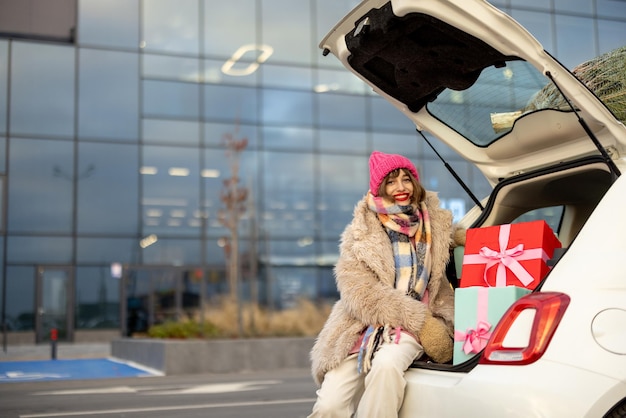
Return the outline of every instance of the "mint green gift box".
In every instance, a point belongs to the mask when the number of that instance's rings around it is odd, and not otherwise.
[[[473,357],[484,348],[489,337],[502,316],[515,301],[527,294],[531,293],[531,290],[518,286],[493,287],[471,286],[472,287],[458,288],[455,291],[455,336],[453,358],[453,364],[459,364]]]

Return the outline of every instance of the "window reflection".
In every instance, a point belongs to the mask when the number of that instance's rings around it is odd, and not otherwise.
[[[149,80],[143,81],[143,111],[146,116],[151,117],[192,118],[197,119],[199,116],[199,100],[200,90],[197,84],[173,82]]]
[[[78,210],[77,214],[78,222],[78,231],[82,233],[97,233],[122,234],[137,230],[138,176],[138,147],[134,145],[103,144],[97,143],[81,143],[79,147],[78,182]]]
[[[5,307],[6,311],[6,323],[10,331],[30,331],[34,330],[35,324],[35,316],[34,301],[35,287],[34,283],[35,275],[35,271],[34,267],[16,266],[7,266],[7,276],[6,303]]]
[[[142,2],[143,33],[140,45],[145,51],[164,51],[199,55],[199,26],[198,22],[199,4],[198,0],[151,0]]]
[[[309,154],[270,152],[265,152],[263,162],[264,169],[263,198],[262,203],[259,207],[260,211],[260,224],[263,230],[270,234],[270,238],[287,237],[303,238],[311,235],[315,209],[313,203],[313,155]]]
[[[184,148],[145,146],[143,150],[143,165],[140,170],[143,187],[143,195],[141,203],[141,215],[143,222],[143,235],[156,234],[160,241],[162,235],[179,236],[199,236],[201,224],[200,220],[199,189],[200,184],[199,153],[197,148]],[[154,250],[150,250],[149,254],[155,254]],[[161,243],[153,247],[162,247]]]
[[[588,36],[594,33],[592,19],[579,17],[556,15],[557,43],[557,49],[559,56],[566,57],[558,60],[565,66],[571,70],[575,66],[594,57],[596,55],[594,47],[594,36]]]
[[[231,56],[240,46],[253,43],[256,43],[256,31],[257,26],[256,13],[256,5],[260,3],[255,0],[234,0],[217,2],[213,0],[203,0],[204,22],[204,53],[207,55],[215,55],[225,57]],[[236,26],[236,30],[232,29]]]
[[[7,240],[7,263],[67,264],[71,263],[72,257],[72,239],[68,237],[30,236],[9,236]]]
[[[138,123],[139,103],[138,98],[139,86],[137,78],[139,64],[137,55],[130,53],[84,49],[80,49],[79,122],[79,133],[82,137],[101,138],[136,142],[138,135]]]
[[[257,89],[252,87],[244,87],[213,85],[206,85],[204,88],[204,117],[210,119],[240,121],[243,123],[253,123],[257,122],[258,118],[257,114],[258,110]]]
[[[142,72],[144,77],[153,78],[172,79],[190,82],[198,82],[202,81],[200,70],[200,61],[196,58],[174,57],[170,56],[146,54],[142,54]]]
[[[108,0],[104,1],[94,0],[80,0],[78,10],[78,42],[82,45],[86,44],[113,47],[138,49],[139,45],[137,26],[139,22],[139,0]],[[114,20],[115,24],[111,24]]]
[[[369,185],[368,156],[344,156],[322,155],[320,159],[320,201],[317,208],[320,221],[321,237],[326,238],[338,237],[351,219],[355,205],[367,192]]]
[[[265,64],[262,69],[262,82],[265,87],[285,87],[311,90],[312,86],[312,69],[308,68],[300,68],[283,66],[271,65]]]
[[[392,153],[404,155],[410,158],[414,159],[422,154],[423,146],[423,142],[417,132],[406,134],[396,134],[376,132],[372,134],[373,142],[373,149],[388,153]],[[417,161],[412,161],[416,164],[417,164]]]
[[[315,130],[308,128],[287,127],[267,127],[263,129],[263,144],[266,149],[295,149],[312,152],[314,143]]]
[[[262,107],[263,121],[269,124],[274,124],[274,123],[311,125],[313,113],[313,93],[292,91],[264,89],[262,93],[263,100]]]
[[[74,133],[74,103],[75,55],[74,48],[67,46],[18,42],[13,42],[12,46],[11,69],[11,133],[15,134],[72,137]],[[45,67],[45,71],[40,70]]]
[[[140,248],[136,238],[110,238],[99,237],[95,238],[77,238],[77,260],[79,263],[102,264],[109,265],[115,262],[128,264],[140,262],[138,256]]]
[[[38,140],[11,138],[10,143],[10,159],[11,163],[9,171],[10,181],[8,193],[8,217],[9,230],[23,232],[47,232],[70,233],[72,225],[73,187],[74,176],[73,161],[73,143],[66,141]]]
[[[199,145],[200,125],[197,121],[166,120],[160,119],[142,119],[142,134],[144,143],[159,143],[177,145],[187,144],[188,145]]]
[[[368,134],[365,132],[357,130],[347,130],[319,129],[319,147],[321,152],[347,152],[351,153],[364,154],[368,148]]]
[[[365,96],[351,96],[326,93],[328,94],[321,94],[317,96],[319,104],[319,118],[321,126],[330,127],[337,127],[360,128],[367,126],[366,119],[366,100]]]
[[[120,280],[111,276],[109,266],[103,267],[78,267],[75,274],[76,280],[75,312],[76,312],[75,322],[78,329],[95,329],[120,328],[119,317],[120,308],[119,305],[119,288]]]
[[[188,264],[195,265],[200,263],[200,241],[195,239],[180,239],[160,238],[158,241],[142,250],[143,260],[144,264],[161,264],[178,266]]]
[[[280,0],[262,1],[262,38],[264,43],[274,48],[273,60],[289,63],[296,63],[311,64],[311,53],[313,48],[317,49],[316,42],[311,37],[311,19],[302,17],[310,15],[310,3],[306,1]]]
[[[9,58],[8,53],[8,42],[0,39],[0,85],[3,86],[7,86]],[[7,128],[7,98],[8,92],[6,88],[0,87],[0,133],[5,133]]]

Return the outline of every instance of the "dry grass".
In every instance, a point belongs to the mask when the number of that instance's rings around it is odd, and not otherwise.
[[[254,337],[290,337],[316,336],[320,331],[330,312],[331,306],[327,304],[319,306],[307,300],[300,300],[295,308],[278,311],[270,311],[253,304],[243,304],[241,308],[242,328],[243,332],[241,336],[245,338]],[[206,309],[203,316],[204,321],[212,323],[219,331],[220,337],[225,338],[239,338],[238,311],[237,304],[230,300],[226,299],[211,307]]]

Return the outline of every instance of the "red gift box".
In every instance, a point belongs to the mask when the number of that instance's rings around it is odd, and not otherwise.
[[[561,244],[545,221],[539,220],[529,222],[468,229],[466,236],[466,242],[460,282],[459,287],[482,286],[497,287],[516,286],[534,289],[550,270],[547,261],[551,258],[556,248],[560,248]]]

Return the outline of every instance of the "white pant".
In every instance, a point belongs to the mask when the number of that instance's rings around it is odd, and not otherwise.
[[[357,368],[358,354],[350,355],[337,367],[326,374],[320,388],[317,392],[317,399],[309,418],[351,418],[356,411],[355,417],[362,418],[396,418],[403,402],[406,383],[404,373],[416,358],[423,353],[423,348],[410,334],[402,333],[399,343],[392,342],[382,344],[376,352],[371,364],[371,370],[366,374],[359,374]]]

